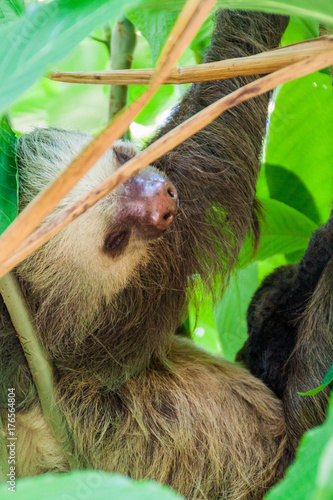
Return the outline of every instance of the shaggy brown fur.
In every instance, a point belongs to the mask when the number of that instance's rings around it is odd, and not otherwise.
[[[179,193],[180,209],[175,221],[162,237],[152,240],[138,235],[133,228],[129,242],[116,258],[105,250],[105,240],[117,228],[117,211],[124,195],[121,189],[102,200],[19,266],[16,271],[34,317],[39,334],[55,365],[57,372],[56,388],[60,404],[74,437],[76,452],[82,466],[122,472],[134,478],[149,477],[170,485],[189,499],[258,499],[280,478],[287,463],[285,426],[281,403],[264,384],[243,369],[201,351],[188,340],[175,337],[174,333],[184,314],[191,275],[199,273],[207,285],[217,273],[227,278],[248,230],[257,233],[255,189],[268,102],[266,94],[227,112],[208,127],[159,160],[150,170],[158,169],[175,184]],[[18,451],[25,458],[18,462],[18,475],[34,475],[50,470],[66,470],[67,466],[56,443],[45,428],[29,371],[9,318],[2,304],[0,346],[1,368],[1,407],[6,408],[7,387],[15,387],[18,406]],[[21,182],[21,207],[30,201],[82,147],[90,138],[86,134],[56,130],[38,130],[20,137],[17,150]],[[285,18],[270,15],[223,12],[219,14],[206,61],[251,55],[277,46],[286,25]],[[241,78],[226,81],[208,82],[192,86],[168,122],[156,136],[161,135],[184,119],[254,78]],[[61,204],[66,205],[107,176],[117,165],[117,155],[111,149]],[[131,145],[119,142],[116,146],[130,156],[136,154]],[[29,446],[34,450],[29,460],[25,460]]]
[[[321,423],[324,419],[331,390],[330,386],[315,396],[302,397],[297,393],[308,391],[320,385],[333,362],[333,214],[327,223],[317,230],[312,237],[303,258],[299,264],[286,266],[277,270],[265,280],[253,299],[248,312],[249,338],[238,356],[256,377],[260,378],[281,398],[287,425],[288,439],[292,449],[295,449],[300,438],[307,429]]]

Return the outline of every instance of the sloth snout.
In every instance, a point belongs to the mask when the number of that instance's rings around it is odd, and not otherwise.
[[[168,228],[173,221],[178,209],[178,194],[174,185],[169,181],[164,180],[160,185],[157,185],[156,192],[148,202],[147,204],[148,216],[146,223],[150,224],[158,230],[163,231]]]
[[[155,172],[144,171],[124,183],[121,190],[118,194],[120,212],[122,221],[130,222],[137,230],[142,235],[148,237],[157,237],[167,229],[173,221],[177,213],[179,201],[176,187],[168,180],[161,175]]]

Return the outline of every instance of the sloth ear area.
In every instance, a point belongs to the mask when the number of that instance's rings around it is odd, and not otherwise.
[[[120,166],[124,164],[132,158],[137,155],[137,151],[131,143],[127,143],[119,141],[118,141],[113,145],[112,150],[113,152],[118,166]]]
[[[127,154],[122,151],[113,148],[113,151],[115,155],[117,162],[119,165],[120,166],[124,164],[132,158]]]

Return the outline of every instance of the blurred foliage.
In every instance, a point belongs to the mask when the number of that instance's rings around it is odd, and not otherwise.
[[[297,454],[296,460],[287,471],[285,479],[271,490],[266,497],[267,500],[332,500],[333,496],[333,402],[331,402],[328,418],[324,424],[307,432],[303,438]]]
[[[10,126],[7,117],[5,116],[0,117],[0,233],[4,231],[7,226],[16,218],[18,211],[18,189],[17,168],[15,159],[14,146],[16,141],[16,137]]]
[[[258,185],[258,195],[265,209],[260,246],[253,257],[250,242],[246,242],[240,257],[239,269],[233,274],[226,294],[216,301],[202,292],[198,278],[198,291],[205,299],[198,309],[191,303],[187,325],[195,341],[212,352],[221,353],[231,361],[246,337],[246,311],[253,292],[264,277],[276,267],[299,259],[305,249],[311,233],[327,218],[331,207],[333,187],[332,137],[333,133],[333,105],[332,82],[328,72],[324,70],[286,84],[275,91],[269,110],[268,132],[263,155],[263,166]],[[73,85],[54,82],[40,76],[51,70],[68,71],[109,70],[109,55],[106,45],[95,40],[105,38],[122,8],[122,3],[115,0],[80,0],[26,1],[24,6],[23,0],[0,0],[0,108],[9,114],[14,129],[19,132],[30,130],[35,126],[52,126],[98,132],[107,122],[108,88],[96,85]],[[268,496],[273,499],[333,499],[332,469],[333,457],[333,411],[323,427],[308,433],[301,448],[298,459],[283,482]],[[156,62],[169,31],[185,0],[164,0],[162,8],[156,0],[127,0],[123,7],[139,33],[134,59],[133,68],[150,67]],[[266,0],[239,0],[236,7],[288,13],[293,15],[282,43],[287,44],[318,36],[318,20],[333,26],[333,4],[331,0],[275,0],[274,5]],[[186,86],[164,85],[137,117],[131,128],[132,136],[139,142],[149,135],[166,117],[170,109],[185,92]],[[14,139],[7,121],[2,118],[0,137],[0,173],[1,231],[15,215],[17,188],[3,177],[8,174],[12,182],[15,178],[11,149]],[[24,499],[50,498],[50,492],[70,491],[78,477],[86,472],[63,476],[54,481],[48,477],[25,480],[21,491]],[[156,497],[177,498],[162,487],[152,493],[145,489],[149,484],[129,482],[122,484],[123,478],[101,474],[101,488],[111,485],[116,496],[136,499]],[[185,65],[200,62],[209,39],[212,24],[210,15],[178,63]],[[134,101],[147,87],[136,85],[129,88],[129,103]],[[219,0],[219,6],[235,8],[235,0]],[[90,494],[103,499],[104,491],[97,488]],[[217,297],[221,297],[221,290],[216,289]]]
[[[56,475],[49,474],[36,477],[19,480],[16,486],[14,495],[16,500],[70,500],[74,499],[95,500],[110,500],[114,499],[121,500],[160,500],[180,500],[183,498],[168,487],[152,481],[135,481],[119,474],[111,474],[94,470],[85,470],[66,474]],[[1,500],[8,500],[13,498],[13,491],[7,491],[7,485],[0,485],[0,496]]]

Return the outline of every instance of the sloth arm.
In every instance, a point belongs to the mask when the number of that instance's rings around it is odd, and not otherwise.
[[[155,165],[164,172],[176,186],[179,193],[180,211],[176,224],[184,222],[188,229],[187,242],[193,253],[200,254],[202,259],[210,262],[209,273],[221,272],[224,263],[228,271],[235,261],[247,231],[251,230],[258,234],[258,226],[256,212],[255,188],[260,166],[260,154],[265,133],[269,94],[265,94],[228,110],[202,130],[156,161]],[[288,22],[287,17],[258,13],[221,11],[216,14],[215,25],[210,45],[205,55],[204,62],[212,62],[225,59],[248,56],[272,49],[278,46]],[[257,78],[250,76],[216,81],[204,82],[192,85],[179,104],[172,112],[168,120],[151,141],[153,142],[188,118],[214,102]],[[194,263],[193,272],[199,272],[204,279],[205,272],[201,268],[197,269]]]
[[[300,396],[297,392],[305,392],[319,386],[333,362],[333,286],[332,282],[333,270],[333,214],[326,223],[313,234],[303,258],[299,264],[282,267],[266,278],[254,296],[248,311],[248,326],[249,338],[243,348],[238,354],[238,359],[256,376],[264,381],[282,400],[291,440],[295,447],[305,430],[321,423],[325,417],[326,408],[330,392],[329,387],[315,396]]]

